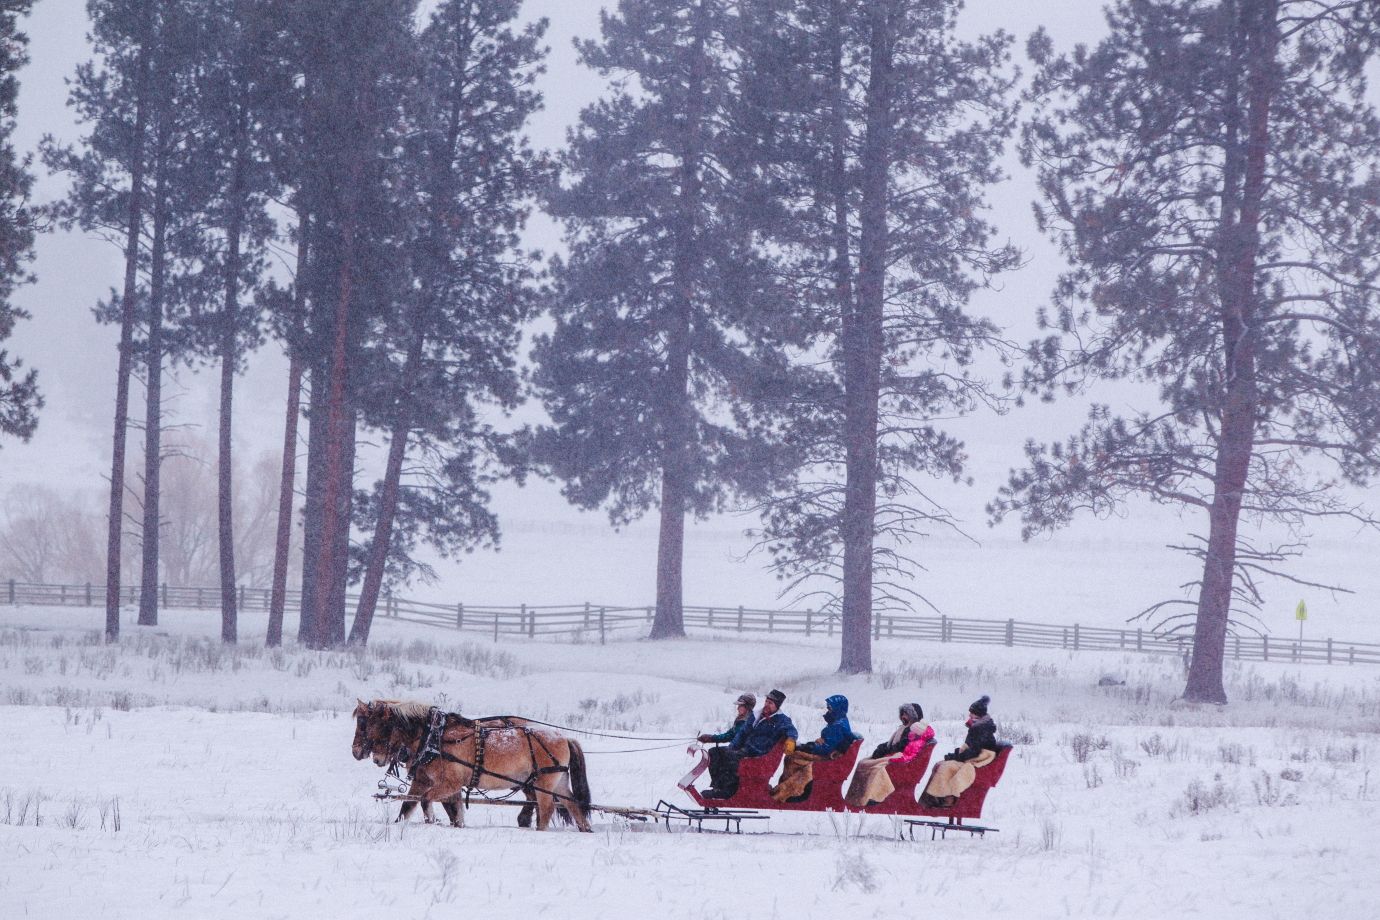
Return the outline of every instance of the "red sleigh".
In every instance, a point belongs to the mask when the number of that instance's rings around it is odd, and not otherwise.
[[[765,820],[759,811],[849,811],[906,817],[912,838],[916,827],[930,827],[932,838],[956,829],[979,835],[996,829],[962,822],[980,818],[987,793],[1002,777],[1010,752],[1010,745],[1001,746],[993,763],[977,769],[974,783],[961,794],[952,808],[933,808],[921,804],[918,799],[936,746],[930,743],[909,763],[887,765],[895,789],[884,801],[857,808],[844,802],[844,793],[861,749],[862,739],[857,740],[838,758],[815,762],[810,793],[799,801],[778,802],[770,796],[771,781],[783,760],[784,746],[778,745],[761,757],[743,759],[739,765],[739,788],[729,799],[707,799],[691,784],[684,788],[699,806],[699,811],[668,807],[677,816],[703,827],[703,820],[724,820],[726,829],[731,826],[740,831],[742,820]]]

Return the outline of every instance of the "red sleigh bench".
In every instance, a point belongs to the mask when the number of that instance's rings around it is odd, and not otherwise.
[[[907,764],[887,764],[887,770],[895,789],[884,801],[859,808],[850,806],[850,810],[874,814],[917,816],[922,814],[918,799],[918,787],[927,774],[928,767],[936,744],[932,740]]]
[[[737,792],[728,799],[706,799],[698,789],[693,786],[684,789],[700,807],[707,810],[722,809],[749,809],[772,808],[778,805],[770,796],[770,785],[784,755],[784,743],[779,743],[762,756],[742,759],[739,764],[739,784]]]
[[[778,802],[768,796],[766,802],[757,806],[766,809],[821,811],[825,810],[844,811],[847,807],[843,798],[844,788],[855,766],[863,740],[855,735],[855,740],[844,752],[834,759],[817,761],[813,764],[811,785],[809,795],[799,801]]]
[[[976,769],[976,776],[973,784],[960,794],[956,803],[950,808],[935,808],[917,803],[917,809],[914,813],[922,816],[922,820],[909,820],[910,832],[913,838],[915,827],[930,827],[932,840],[936,835],[943,836],[949,831],[963,831],[980,836],[990,831],[995,832],[995,828],[963,824],[964,820],[980,819],[987,792],[998,783],[1004,772],[1012,747],[1008,744],[999,744],[995,759],[987,765]]]

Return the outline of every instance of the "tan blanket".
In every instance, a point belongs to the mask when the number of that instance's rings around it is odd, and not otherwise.
[[[934,800],[933,804],[944,806],[952,806],[963,791],[970,787],[976,778],[976,770],[991,763],[996,757],[996,753],[989,750],[982,750],[974,759],[967,761],[944,761],[936,765],[924,793]]]
[[[771,789],[771,796],[779,803],[802,795],[813,777],[813,763],[831,758],[807,753],[796,750],[784,758],[780,783]]]
[[[845,800],[851,806],[861,808],[871,803],[879,803],[886,800],[896,789],[887,769],[890,756],[875,758],[870,758],[860,761],[853,775]]]

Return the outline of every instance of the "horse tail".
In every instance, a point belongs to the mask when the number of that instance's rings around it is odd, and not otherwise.
[[[568,741],[570,752],[570,784],[573,797],[583,812],[588,813],[592,802],[591,792],[588,781],[587,769],[584,752],[578,741],[572,739]]]

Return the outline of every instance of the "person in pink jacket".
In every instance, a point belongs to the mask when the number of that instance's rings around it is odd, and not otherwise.
[[[854,772],[845,800],[851,805],[860,808],[872,803],[882,802],[896,790],[886,768],[891,764],[905,764],[914,760],[927,745],[934,741],[934,728],[924,721],[923,710],[918,703],[907,703],[899,707],[900,725],[888,740],[875,748],[870,758],[861,761]]]

